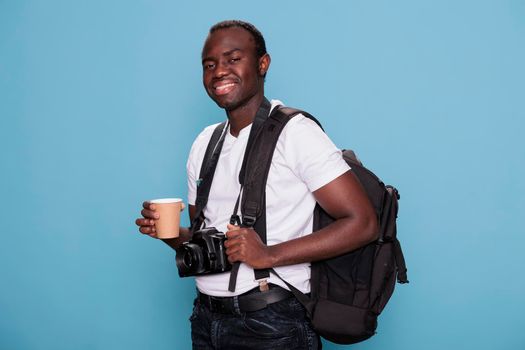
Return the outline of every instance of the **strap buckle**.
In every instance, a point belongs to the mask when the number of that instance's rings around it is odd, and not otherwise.
[[[265,292],[269,290],[270,289],[269,286],[268,281],[265,277],[264,279],[260,279],[255,281],[258,282],[259,286],[259,290],[262,292]]]
[[[243,226],[248,227],[253,227],[254,223],[255,225],[256,217],[252,216],[244,215],[242,219],[243,219],[242,222]]]

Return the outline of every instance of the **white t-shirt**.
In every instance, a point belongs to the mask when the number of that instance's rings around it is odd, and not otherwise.
[[[269,172],[266,188],[266,206],[267,244],[272,245],[310,234],[313,226],[313,212],[316,202],[312,192],[327,184],[350,169],[342,158],[341,153],[316,123],[302,115],[298,115],[290,120],[283,130],[278,140]],[[222,232],[226,232],[240,189],[238,177],[252,124],[241,130],[237,138],[227,132],[214,176],[207,205],[204,210],[206,227],[215,227]],[[228,292],[229,272],[196,277],[197,288],[203,293],[215,296],[229,296],[238,295],[258,286],[252,268],[242,262],[238,273],[236,291]],[[206,127],[193,143],[187,164],[188,184],[188,203],[194,206],[196,199],[196,184],[206,148],[217,124]],[[310,263],[299,264],[278,267],[274,268],[284,279],[306,294],[310,291]],[[269,282],[287,288],[279,278],[271,274]],[[283,103],[276,100],[271,100],[272,108]]]

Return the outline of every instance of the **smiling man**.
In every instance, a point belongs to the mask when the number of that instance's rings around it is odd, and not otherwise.
[[[311,326],[302,306],[293,296],[282,281],[272,275],[265,281],[255,280],[254,269],[274,268],[286,280],[306,294],[310,291],[310,262],[336,256],[367,244],[376,238],[377,224],[374,211],[360,185],[342,158],[341,153],[315,123],[302,115],[294,117],[283,129],[276,146],[266,185],[266,212],[267,244],[263,244],[258,234],[251,228],[242,228],[228,224],[240,190],[238,179],[252,123],[256,114],[283,105],[279,100],[268,101],[264,94],[264,81],[271,62],[262,34],[252,25],[241,21],[224,21],[211,27],[202,52],[203,84],[208,94],[226,113],[228,122],[223,143],[206,206],[203,211],[205,225],[226,233],[227,239],[224,244],[229,262],[240,262],[235,292],[228,291],[230,272],[196,276],[198,293],[191,319],[193,349],[275,349],[279,346],[288,349],[321,349],[321,341]],[[196,214],[196,197],[199,174],[206,150],[216,125],[206,127],[196,139],[191,149],[187,165],[189,211],[192,222]],[[136,220],[141,232],[156,238],[154,220],[159,217],[154,204],[144,202],[141,218]],[[317,202],[336,220],[331,225],[312,233],[313,211]],[[189,229],[181,228],[181,237],[164,241],[175,249],[191,238]]]
[[[242,129],[251,123],[264,97],[264,78],[270,64],[270,57],[266,52],[264,40],[260,34],[255,28],[251,29],[255,34],[247,30],[251,26],[227,27],[230,22],[220,23],[211,29],[210,34],[204,45],[202,56],[204,86],[209,96],[216,102],[218,106],[226,110],[230,124],[230,133],[236,137]],[[254,36],[260,37],[258,43]]]

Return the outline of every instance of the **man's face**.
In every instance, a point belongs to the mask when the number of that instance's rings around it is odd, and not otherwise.
[[[243,28],[233,27],[217,30],[208,37],[205,43],[202,54],[203,74],[203,84],[209,96],[222,108],[232,111],[245,105],[256,96],[263,93],[264,77],[269,64],[269,55],[259,59],[256,56],[255,43],[251,34]]]

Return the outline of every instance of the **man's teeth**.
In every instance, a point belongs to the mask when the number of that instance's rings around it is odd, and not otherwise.
[[[234,83],[228,83],[230,84],[226,84],[215,87],[216,90],[220,90],[218,91],[224,90],[230,87],[234,86]]]

